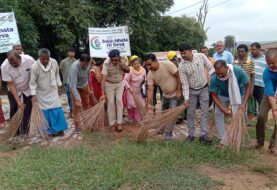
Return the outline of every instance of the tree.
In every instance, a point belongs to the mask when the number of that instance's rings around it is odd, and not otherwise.
[[[208,0],[203,0],[203,2],[200,8],[199,7],[199,11],[196,15],[197,19],[197,21],[205,32],[207,32],[209,28],[209,27],[205,29],[204,28],[205,25],[208,12],[208,6],[209,8]]]
[[[167,16],[165,17],[161,17],[161,19],[159,23],[158,22],[156,27],[155,25],[156,30],[155,35],[156,33],[154,40],[157,44],[157,50],[159,51],[178,50],[180,43],[185,42],[190,44],[193,48],[198,49],[203,46],[206,39],[206,35],[204,31],[196,20],[195,18],[191,17],[181,16],[183,17],[173,17]]]
[[[236,45],[235,41],[235,37],[231,35],[226,35],[224,39],[226,40],[224,41],[225,47],[228,51],[233,52]]]
[[[20,37],[21,44],[23,45],[24,52],[25,52],[33,56],[37,55],[38,47],[39,32],[38,31],[36,26],[35,25],[34,21],[30,15],[26,14],[25,13],[20,5],[16,0],[2,0],[2,7],[1,5],[2,10],[0,11],[8,12],[13,10],[14,11],[17,22],[18,29]]]

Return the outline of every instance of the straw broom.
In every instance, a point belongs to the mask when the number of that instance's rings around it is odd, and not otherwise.
[[[81,125],[81,130],[85,132],[99,131],[103,131],[104,130],[105,112],[105,101],[101,101],[94,106],[93,107],[82,112],[79,117],[80,117]]]
[[[24,112],[25,111],[19,108],[13,117],[12,117],[8,127],[6,131],[2,136],[3,141],[4,140],[7,140],[12,137],[14,137],[17,132],[19,129],[22,123],[23,116]]]
[[[142,118],[146,116],[147,112],[146,107],[143,106],[140,100],[138,95],[134,92],[130,90],[129,90],[132,95],[134,99],[135,104],[138,111],[142,117]]]
[[[144,117],[142,126],[136,135],[135,138],[136,141],[144,141],[148,136],[148,132],[151,128],[152,129],[160,127],[163,128],[167,125],[175,121],[179,116],[186,108],[184,105],[173,108],[171,108],[167,110],[159,112],[151,113],[146,113],[148,114]]]
[[[247,134],[246,122],[245,121],[244,112],[241,108],[234,116],[227,130],[224,145],[225,149],[227,147],[231,149],[234,153],[239,154],[240,152],[241,146],[244,142],[245,141],[245,137]]]
[[[48,136],[48,132],[47,132],[50,127],[47,121],[44,116],[44,115],[37,102],[34,102],[33,104],[31,116],[30,121],[30,125],[29,134],[32,135],[36,135],[38,133],[41,137],[42,139],[46,139]]]

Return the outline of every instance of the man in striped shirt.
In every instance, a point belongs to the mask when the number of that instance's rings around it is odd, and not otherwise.
[[[255,75],[255,66],[253,61],[249,58],[248,57],[248,52],[249,50],[246,44],[240,44],[237,48],[238,55],[238,59],[236,61],[235,59],[235,64],[239,66],[244,70],[246,74],[249,79],[251,87],[250,97],[252,96],[253,92]],[[256,113],[255,108],[256,108],[255,104],[255,100],[252,98],[251,98],[248,100],[247,107],[248,119],[247,124],[250,128],[251,126],[251,122],[253,118]]]
[[[251,60],[254,62],[255,66],[255,83],[254,87],[253,96],[260,106],[261,104],[262,97],[264,93],[264,89],[265,85],[263,79],[263,74],[264,70],[267,66],[265,58],[265,56],[261,51],[261,46],[259,43],[255,42],[256,43],[251,44]]]
[[[188,106],[188,110],[187,117],[189,133],[188,140],[193,142],[194,138],[194,131],[195,133],[194,123],[195,113],[197,106],[198,100],[201,108],[201,133],[200,142],[204,144],[209,144],[211,141],[207,137],[208,113],[209,101],[209,97],[208,80],[205,72],[206,68],[210,76],[214,73],[214,69],[212,65],[208,59],[205,55],[201,53],[197,53],[193,54],[192,51],[192,47],[188,44],[182,44],[179,49],[181,55],[184,60],[179,64],[179,71],[180,79],[182,86],[183,93],[184,99],[184,105]]]

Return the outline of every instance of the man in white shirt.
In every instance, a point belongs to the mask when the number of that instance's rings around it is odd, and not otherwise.
[[[10,100],[11,98],[12,100],[10,103],[12,108],[11,113],[11,117],[17,112],[18,108],[24,110],[24,114],[21,126],[17,134],[28,134],[29,126],[29,122],[31,114],[32,106],[32,97],[30,91],[29,83],[30,79],[30,73],[31,67],[35,60],[32,57],[21,54],[15,50],[11,50],[8,54],[7,62],[4,62],[1,67],[2,80],[7,82],[9,90],[11,94]]]
[[[31,72],[31,78],[29,83],[31,90],[31,95],[33,95],[33,101],[38,101],[39,106],[42,110],[47,121],[51,129],[48,129],[48,133],[52,136],[58,136],[56,135],[62,136],[65,129],[67,129],[67,124],[61,104],[59,96],[59,87],[62,86],[59,73],[59,67],[55,59],[50,58],[50,52],[47,48],[43,48],[39,50],[39,59],[32,65]]]

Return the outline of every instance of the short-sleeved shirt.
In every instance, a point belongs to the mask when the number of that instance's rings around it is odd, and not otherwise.
[[[71,59],[70,58],[66,58],[62,60],[60,66],[61,72],[62,70],[63,84],[67,84],[68,82],[68,78],[70,70],[70,68],[74,61],[75,63],[76,59],[75,58]]]
[[[252,56],[250,57],[253,62],[254,62],[255,66],[255,85],[262,87],[266,87],[265,86],[263,79],[263,73],[265,69],[266,67],[267,69],[267,64],[265,59],[265,55],[263,54],[260,55],[260,56],[256,58]]]
[[[265,86],[264,94],[267,96],[274,96],[276,91],[277,81],[277,73],[275,72],[270,71],[269,67],[268,69],[267,67],[264,71],[263,76],[263,78]]]
[[[78,93],[77,88],[82,88],[88,85],[88,82],[90,71],[92,67],[92,66],[90,63],[86,69],[81,68],[79,59],[72,64],[70,71],[68,79],[68,83],[70,88],[72,88],[73,93],[75,100],[79,100],[79,96]]]
[[[110,58],[108,58],[104,61],[102,71],[101,73],[106,76],[106,80],[109,82],[114,83],[118,83],[122,81],[123,79],[123,75],[124,73],[120,66],[120,64],[126,64],[123,59],[121,59],[121,63],[114,65],[111,63]]]
[[[234,58],[231,52],[224,50],[220,55],[218,52],[214,53],[213,57],[214,59],[214,61],[221,60],[225,60],[227,64],[233,64],[234,60]]]
[[[221,96],[228,97],[229,97],[228,87],[228,83],[229,79],[225,80],[227,81],[222,81],[215,75],[213,75],[211,79],[210,87],[209,91],[213,93],[215,93]],[[249,81],[249,79],[243,69],[235,65],[234,64],[233,69],[234,73],[237,79],[241,95],[242,97],[245,93],[245,87],[246,85]]]
[[[160,86],[163,92],[164,97],[169,98],[176,96],[177,84],[177,80],[174,76],[174,75],[178,70],[175,64],[170,61],[166,60],[167,61],[160,61],[158,70],[154,71],[149,70],[147,77],[147,81],[148,85],[156,85]]]
[[[14,83],[19,96],[20,95],[22,93],[27,96],[30,96],[31,94],[29,84],[31,72],[31,67],[32,65],[35,61],[31,56],[22,54],[21,57],[21,62],[19,66],[17,67],[13,67],[13,66],[9,64],[8,60],[4,62],[1,66],[2,80],[7,82],[11,81],[15,82]]]
[[[239,60],[236,60],[235,63],[236,65],[241,67],[245,72],[246,74],[249,78],[250,80],[251,75],[255,74],[255,67],[254,63],[251,59],[247,58],[247,59],[244,63],[240,63]]]

